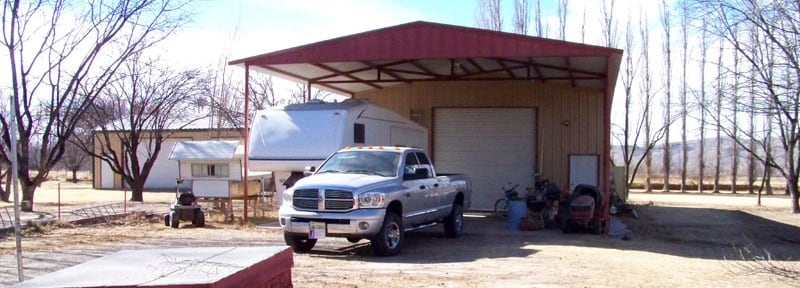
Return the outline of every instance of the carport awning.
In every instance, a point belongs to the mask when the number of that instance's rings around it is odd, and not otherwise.
[[[488,81],[505,80],[534,81],[600,89],[615,85],[622,50],[480,29],[425,22],[413,22],[396,26],[356,34],[232,61],[231,65],[243,64],[253,68],[260,68],[273,75],[298,81],[329,91],[350,95],[367,90],[380,89],[395,85],[426,81]]]

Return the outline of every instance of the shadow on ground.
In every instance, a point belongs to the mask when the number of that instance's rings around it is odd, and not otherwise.
[[[444,238],[442,225],[406,234],[406,242],[400,255],[393,257],[375,257],[367,240],[354,244],[343,241],[322,240],[309,255],[319,257],[375,262],[408,263],[444,263],[467,262],[485,258],[526,257],[539,253],[537,245],[552,246],[578,246],[649,252],[683,257],[720,260],[727,259],[740,259],[739,250],[745,248],[762,255],[768,251],[774,260],[800,260],[800,249],[796,249],[800,241],[800,228],[739,211],[704,208],[662,207],[637,207],[640,218],[622,218],[632,229],[630,240],[587,234],[562,234],[557,228],[535,231],[507,231],[505,219],[481,214],[465,218],[466,231],[462,237],[457,239]]]

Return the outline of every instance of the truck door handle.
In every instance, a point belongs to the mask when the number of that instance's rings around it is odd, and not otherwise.
[[[422,185],[418,188],[420,189],[424,189],[427,187],[423,185]]]
[[[439,187],[439,184],[437,183],[432,186],[435,188]]]
[[[410,197],[410,193],[404,193],[405,198],[406,197]]]

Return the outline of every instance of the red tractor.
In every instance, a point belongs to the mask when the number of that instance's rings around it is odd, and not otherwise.
[[[569,233],[582,230],[591,232],[599,235],[602,231],[603,196],[598,188],[591,185],[581,184],[576,186],[564,205],[564,214],[561,215],[561,228],[563,233]]]

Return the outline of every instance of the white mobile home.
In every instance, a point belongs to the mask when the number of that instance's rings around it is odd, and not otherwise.
[[[249,167],[251,171],[271,171],[275,177],[276,191],[280,193],[301,177],[303,169],[307,166],[316,166],[332,153],[346,146],[404,146],[417,147],[427,150],[428,142],[427,129],[416,123],[392,111],[362,100],[347,100],[339,103],[314,102],[288,105],[284,107],[259,111],[255,116],[249,140]]]

